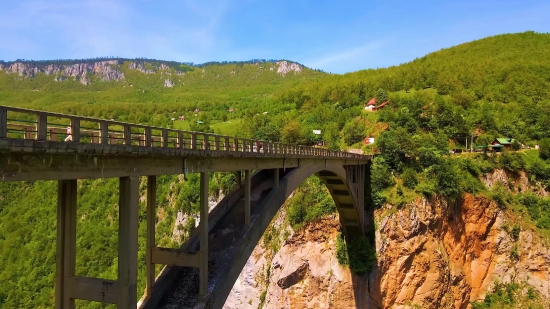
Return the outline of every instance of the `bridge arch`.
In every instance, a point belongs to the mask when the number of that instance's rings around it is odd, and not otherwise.
[[[362,196],[364,179],[364,175],[365,171],[362,166],[347,166],[329,163],[325,164],[306,163],[298,168],[294,169],[285,176],[284,183],[286,186],[284,191],[285,195],[284,199],[279,207],[280,208],[292,193],[309,177],[313,175],[317,176],[325,185],[329,191],[338,211],[340,221],[345,237],[352,239],[361,235],[364,233],[363,224],[364,208]]]
[[[237,279],[263,234],[277,213],[288,198],[309,176],[317,175],[327,187],[336,205],[343,231],[347,240],[363,235],[364,229],[364,223],[363,198],[359,199],[363,194],[364,183],[367,170],[367,165],[342,165],[342,161],[328,162],[321,163],[317,162],[305,162],[296,168],[287,169],[280,180],[278,187],[274,187],[255,205],[249,228],[237,251],[238,255],[234,257],[226,269],[218,278],[217,283],[210,295],[216,295],[207,300],[206,308],[222,308]],[[255,173],[255,177],[268,177],[273,175],[272,170],[262,170]]]

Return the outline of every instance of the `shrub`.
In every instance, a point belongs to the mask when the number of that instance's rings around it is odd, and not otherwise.
[[[349,266],[349,259],[347,246],[345,241],[341,232],[339,232],[336,241],[336,256],[339,264],[345,266]]]
[[[431,181],[424,181],[426,182],[421,182],[416,186],[415,191],[416,192],[423,195],[428,198],[434,195],[436,191],[435,184]]]
[[[410,189],[411,189],[415,188],[418,183],[417,175],[415,171],[414,170],[410,168],[405,168],[401,176],[403,183],[404,186]]]
[[[489,196],[492,200],[496,202],[498,207],[502,209],[505,209],[511,201],[512,199],[510,193],[501,181],[500,181],[493,185],[491,189]]]
[[[539,155],[541,159],[546,160],[550,159],[550,138],[545,138],[540,141],[539,148]]]
[[[520,257],[519,248],[517,244],[514,244],[510,252],[510,258],[515,261],[518,261]]]
[[[519,239],[520,233],[521,230],[519,226],[515,225],[512,229],[510,233],[511,237],[516,241]]]
[[[366,237],[362,236],[355,239],[350,243],[349,248],[349,258],[350,268],[353,273],[358,274],[364,274],[369,272],[372,268],[376,262],[376,251],[374,246],[370,243]]]
[[[459,179],[458,174],[455,167],[450,160],[445,160],[434,168],[437,193],[445,197],[454,199],[459,197],[460,194],[459,189]]]
[[[459,173],[459,188],[461,192],[467,192],[473,194],[479,193],[485,189],[484,185],[479,179],[464,171],[463,171]]]
[[[516,140],[514,140],[511,145],[511,148],[516,151],[520,150],[522,146],[521,143],[520,143]]]
[[[373,192],[379,192],[386,188],[393,186],[395,182],[391,173],[384,159],[380,157],[374,159],[371,170],[371,187]]]
[[[505,170],[513,173],[517,173],[525,167],[525,163],[521,154],[508,152],[509,151],[505,151],[500,157],[499,160],[499,164],[501,168],[505,169]]]
[[[531,192],[527,192],[527,193],[519,195],[519,199],[518,197],[520,203],[527,208],[529,214],[532,219],[537,220],[540,218],[540,199],[538,196]]]

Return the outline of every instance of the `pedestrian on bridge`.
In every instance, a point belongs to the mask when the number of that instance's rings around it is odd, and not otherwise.
[[[71,141],[73,141],[72,137],[71,126],[68,126],[67,129],[67,136],[64,141],[66,142]]]

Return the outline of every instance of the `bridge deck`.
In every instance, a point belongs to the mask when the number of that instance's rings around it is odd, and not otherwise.
[[[95,178],[174,174],[210,171],[223,172],[256,169],[298,167],[305,160],[339,160],[345,165],[354,165],[363,164],[370,160],[370,156],[306,146],[268,142],[206,133],[185,131],[135,124],[24,109],[0,106],[0,181],[49,180]],[[68,132],[65,126],[69,127],[72,141],[64,142]]]

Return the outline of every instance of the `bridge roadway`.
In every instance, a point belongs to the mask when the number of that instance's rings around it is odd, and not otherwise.
[[[274,215],[294,189],[309,176],[315,174],[326,184],[336,204],[345,237],[352,238],[362,235],[372,222],[369,205],[364,197],[368,190],[370,157],[361,155],[319,148],[252,140],[206,133],[185,131],[10,107],[0,105],[0,181],[58,180],[57,254],[55,308],[74,308],[75,298],[117,304],[117,308],[136,308],[137,292],[137,237],[139,194],[139,177],[147,175],[147,241],[146,290],[138,305],[142,308],[170,307],[177,302],[181,308],[194,307],[221,308],[244,264]],[[119,177],[119,221],[118,280],[113,280],[75,276],[77,185],[77,179]],[[160,248],[155,243],[156,201],[156,175],[200,173],[200,223],[188,242],[180,249]],[[238,172],[239,187],[209,212],[208,207],[208,172]],[[155,264],[167,265],[156,279],[154,270]],[[69,135],[66,127],[70,127],[70,142],[62,141]],[[166,289],[173,292],[164,298]],[[241,183],[241,170],[246,175]]]

